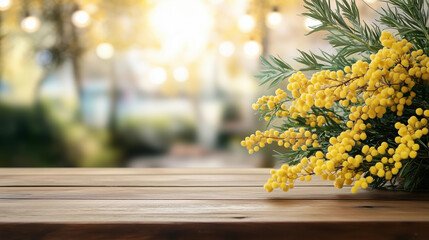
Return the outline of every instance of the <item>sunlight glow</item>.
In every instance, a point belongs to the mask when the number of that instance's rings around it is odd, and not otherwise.
[[[10,0],[0,0],[0,11],[4,11],[10,8],[11,2]]]
[[[164,61],[191,61],[196,59],[205,49],[208,43],[213,24],[213,15],[207,3],[197,0],[159,0],[149,15],[149,23],[151,28],[161,45],[161,52],[164,56]]]

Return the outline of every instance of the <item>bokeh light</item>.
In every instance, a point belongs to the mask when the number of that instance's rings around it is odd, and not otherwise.
[[[225,57],[229,57],[233,55],[235,51],[235,45],[230,41],[224,41],[226,42],[222,42],[219,46],[219,51],[221,55]]]
[[[98,45],[96,49],[96,53],[99,58],[107,60],[113,57],[115,51],[113,45],[109,43],[102,43]]]
[[[251,15],[247,14],[240,16],[239,20],[238,21],[238,26],[239,30],[243,32],[244,33],[248,33],[252,31],[254,29],[255,25],[255,20]]]
[[[149,73],[149,78],[152,83],[159,85],[163,84],[166,80],[167,78],[167,74],[164,68],[160,67],[156,67],[156,68],[151,69]]]
[[[11,2],[10,0],[0,0],[0,11],[4,11],[9,9],[10,8]]]
[[[174,74],[173,72],[174,78],[175,80],[179,82],[185,82],[189,77],[189,72],[187,68],[182,66],[174,69]]]
[[[40,27],[40,22],[39,18],[38,18],[34,16],[29,16],[25,18],[21,21],[21,26],[24,31],[30,33],[36,32]]]
[[[244,45],[244,51],[247,56],[251,57],[255,57],[259,55],[261,51],[261,47],[259,43],[253,40],[249,40],[251,41],[247,41]]]
[[[87,27],[90,23],[90,16],[86,11],[82,10],[77,10],[79,11],[75,11],[72,15],[72,19],[71,17],[73,23],[76,27],[81,28]]]
[[[269,28],[274,29],[278,27],[281,24],[282,20],[282,14],[277,11],[272,11],[268,13],[266,17],[266,23]]]

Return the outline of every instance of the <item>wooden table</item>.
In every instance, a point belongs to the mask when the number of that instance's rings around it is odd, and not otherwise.
[[[0,169],[0,239],[197,239],[373,239],[429,239],[429,194],[380,191],[361,191],[357,194],[351,194],[348,188],[340,190],[333,188],[330,182],[317,181],[297,183],[295,189],[286,193],[279,191],[267,194],[262,186],[269,174],[267,169]]]

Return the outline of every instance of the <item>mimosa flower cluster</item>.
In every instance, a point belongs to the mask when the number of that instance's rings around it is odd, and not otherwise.
[[[429,57],[421,50],[412,50],[414,45],[404,39],[397,39],[390,33],[383,30],[380,39],[383,48],[371,56],[368,61],[359,61],[338,71],[321,71],[314,74],[309,78],[301,72],[294,73],[288,80],[287,90],[291,92],[291,97],[283,89],[278,89],[273,96],[263,96],[252,106],[254,110],[260,111],[267,122],[276,118],[284,121],[289,128],[275,128],[264,131],[258,131],[240,142],[251,154],[274,142],[290,151],[298,152],[297,156],[306,156],[291,162],[295,164],[284,164],[278,169],[271,170],[271,176],[263,187],[269,192],[277,188],[287,191],[293,188],[295,181],[310,181],[313,175],[320,176],[324,180],[330,180],[338,188],[348,185],[352,186],[350,192],[356,193],[360,188],[364,189],[374,185],[380,186],[387,183],[395,186],[398,176],[405,177],[400,174],[404,166],[414,159],[419,158],[424,159],[428,158],[428,123],[429,115],[428,102],[415,102],[414,99],[424,99],[424,96],[419,96],[429,84]],[[386,131],[394,132],[395,137],[382,139],[379,130],[387,127]]]

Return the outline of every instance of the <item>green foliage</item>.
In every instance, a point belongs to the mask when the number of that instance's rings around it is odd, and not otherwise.
[[[116,166],[116,162],[118,153],[116,148],[109,145],[110,140],[109,135],[105,132],[88,129],[81,124],[74,121],[66,121],[61,114],[54,113],[53,106],[45,103],[32,107],[15,106],[4,104],[0,104],[0,126],[0,167],[7,167],[109,167]]]
[[[256,76],[261,81],[260,85],[264,84],[269,83],[269,87],[271,87],[275,86],[285,79],[286,78],[290,77],[294,72],[293,68],[279,57],[269,56],[268,60],[262,57],[260,58],[262,69],[260,72],[260,74]]]
[[[63,147],[61,143],[57,141],[55,134],[55,130],[49,123],[44,113],[44,109],[35,109],[23,107],[14,107],[4,104],[0,104],[0,110],[1,114],[0,119],[0,149],[0,166],[5,167],[37,167],[60,166],[70,166],[70,164],[64,156],[62,151]]]
[[[305,65],[303,68],[295,70],[287,63],[279,57],[268,56],[268,59],[261,57],[261,61],[262,69],[257,77],[262,82],[259,84],[268,84],[270,88],[276,86],[295,72],[300,71],[338,70],[350,65],[356,60],[356,54],[365,60],[369,60],[369,55],[376,52],[382,48],[379,38],[381,34],[381,30],[379,26],[374,23],[370,25],[361,20],[360,15],[355,0],[338,0],[332,5],[330,1],[320,0],[304,0],[305,6],[308,12],[302,15],[312,18],[321,22],[321,24],[313,29],[309,34],[317,32],[327,32],[326,39],[336,51],[335,55],[322,51],[319,55],[312,52],[307,53],[299,50],[300,56],[294,60]],[[427,53],[429,50],[429,15],[428,11],[429,7],[429,1],[425,0],[386,0],[387,6],[383,8],[379,21],[383,25],[398,32],[401,37],[406,39],[414,45],[416,49],[422,49]]]
[[[351,58],[349,59],[344,56],[340,54],[330,54],[322,50],[320,55],[317,55],[312,52],[307,53],[303,51],[298,50],[301,56],[296,58],[295,60],[300,63],[306,66],[298,70],[303,72],[308,71],[332,70],[336,71],[342,69],[346,66],[350,65],[354,62]]]
[[[370,26],[361,21],[358,9],[354,0],[350,1],[345,0],[337,1],[335,10],[331,5],[330,1],[318,0],[304,0],[305,4],[305,8],[310,11],[302,15],[318,20],[322,23],[313,29],[309,34],[321,31],[327,31],[328,33],[326,39],[338,52],[342,56],[346,57],[355,54],[373,53],[382,47],[378,39],[380,38],[381,32],[380,28],[374,24]]]
[[[369,54],[377,51],[382,47],[379,41],[381,31],[379,27],[374,24],[370,26],[361,20],[355,1],[350,1],[344,0],[336,1],[336,9],[332,9],[332,5],[329,1],[319,0],[305,0],[305,8],[309,11],[303,15],[314,19],[320,21],[320,25],[315,27],[309,34],[321,31],[327,31],[326,41],[327,39],[337,52],[336,54],[330,54],[322,50],[319,55],[311,52],[309,54],[299,50],[301,56],[295,59],[298,62],[305,65],[302,69],[295,70],[288,64],[279,57],[268,56],[268,59],[261,57],[261,61],[262,69],[257,77],[262,82],[259,84],[269,84],[269,88],[275,86],[290,76],[295,72],[302,71],[339,70],[350,64],[355,60],[353,56],[357,54],[362,56],[368,59]]]
[[[422,49],[426,52],[429,52],[429,26],[428,28],[429,20],[429,1],[425,0],[391,0],[385,1],[388,5],[388,7],[382,9],[382,12],[380,22],[392,29],[397,31],[402,38],[404,38],[413,43],[416,49]]]

